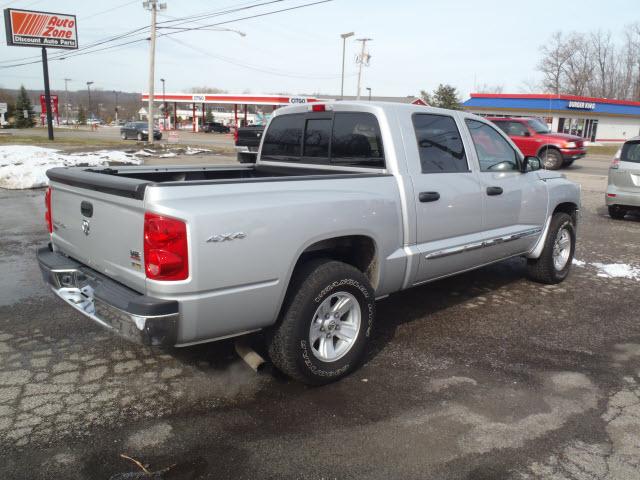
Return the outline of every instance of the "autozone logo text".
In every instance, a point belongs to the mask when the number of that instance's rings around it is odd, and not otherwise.
[[[73,38],[75,31],[75,20],[68,18],[61,18],[55,15],[38,14],[34,13],[12,12],[13,34],[33,36],[39,36],[57,38]]]

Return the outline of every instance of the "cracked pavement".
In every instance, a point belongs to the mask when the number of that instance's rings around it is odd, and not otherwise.
[[[601,278],[592,262],[640,265],[640,217],[618,222],[607,217],[603,199],[607,159],[589,159],[589,168],[572,167],[567,174],[583,185],[583,206],[576,257],[587,264],[575,267],[567,281],[557,286],[536,285],[524,279],[524,262],[516,259],[408,291],[378,302],[378,321],[365,366],[339,383],[312,389],[288,381],[276,373],[255,374],[234,355],[231,341],[162,352],[132,345],[109,334],[63,304],[42,284],[34,256],[35,248],[46,242],[41,191],[0,192],[0,344],[0,479],[119,479],[139,469],[121,453],[141,461],[154,471],[168,469],[160,478],[333,479],[372,478],[619,480],[640,479],[640,321],[637,304],[640,282],[630,278]]]

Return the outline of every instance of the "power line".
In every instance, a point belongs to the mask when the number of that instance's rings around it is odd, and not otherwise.
[[[271,0],[269,1],[256,3],[252,2],[247,2],[240,7],[193,15],[160,22],[157,24],[163,24],[175,22],[183,22],[178,24],[188,23],[187,19],[195,18],[199,19],[222,15],[250,9],[275,3],[279,3],[287,0]],[[96,41],[76,50],[77,53],[86,50],[121,39],[146,31],[150,26],[145,26],[134,29],[121,34]],[[0,64],[16,62],[25,62],[3,66],[0,65],[0,68],[7,68],[39,63],[41,61],[26,62],[26,60],[40,58],[39,55],[20,59],[4,60],[0,60]],[[63,57],[68,58],[76,55],[63,52],[52,54],[50,59],[53,60]],[[108,11],[120,8],[125,5],[113,8]],[[139,39],[139,41],[147,40],[147,37]],[[95,51],[102,51],[102,48]]]
[[[120,35],[111,39],[101,41],[94,44],[70,53],[61,53],[53,56],[52,60],[64,60],[78,56],[99,52],[148,40],[148,37],[136,39],[111,46],[95,49],[94,47],[133,35],[141,31],[150,28],[145,26]],[[320,0],[318,1],[262,13],[233,19],[197,27],[185,28],[185,29],[158,35],[158,37],[162,37],[195,30],[205,30],[208,28],[227,24],[239,21],[262,17],[275,14],[299,9],[320,4],[332,2],[334,0]],[[0,66],[0,69],[5,69],[39,63],[39,61],[32,61],[20,63]],[[273,3],[282,1],[284,0],[275,0],[266,3]],[[94,49],[89,52],[83,50]],[[244,7],[245,10],[251,7]]]

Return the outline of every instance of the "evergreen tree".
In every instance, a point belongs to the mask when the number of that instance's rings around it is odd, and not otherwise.
[[[456,88],[450,85],[446,84],[440,84],[437,89],[433,92],[432,99],[433,102],[432,105],[441,108],[456,110],[460,110],[460,100]]]
[[[15,128],[30,128],[34,126],[34,119],[33,121],[34,113],[33,106],[24,86],[21,86],[20,91],[16,99],[15,110]],[[24,112],[27,111],[27,118],[25,118]]]
[[[83,106],[81,104],[78,109],[78,114],[77,116],[78,124],[82,125],[86,125],[87,123],[87,119],[86,112]]]
[[[206,122],[214,122],[214,117],[211,110],[207,110],[205,120],[206,118]]]

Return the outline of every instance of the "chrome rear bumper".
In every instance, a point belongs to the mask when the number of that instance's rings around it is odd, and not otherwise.
[[[164,300],[142,295],[70,258],[44,247],[37,250],[37,257],[43,278],[57,295],[75,309],[102,326],[136,343],[144,345],[175,345],[177,341],[177,330],[180,317],[178,301]]]

